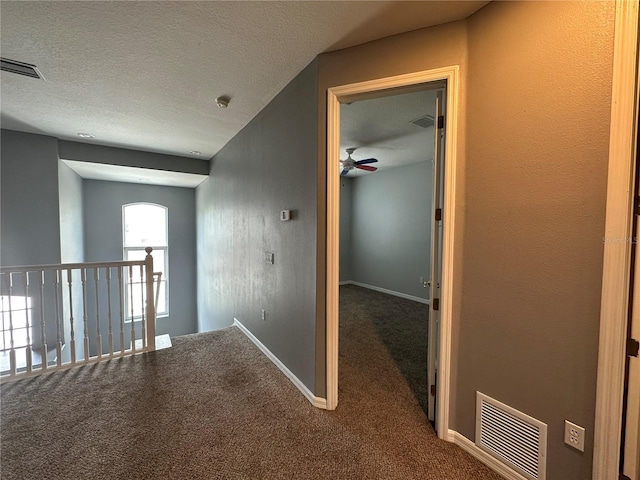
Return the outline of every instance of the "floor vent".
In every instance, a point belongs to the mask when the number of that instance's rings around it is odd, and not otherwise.
[[[476,445],[493,456],[505,463],[522,475],[531,480],[545,480],[546,474],[546,459],[547,425],[533,418],[477,391],[476,414]]]
[[[425,115],[423,116],[418,118],[410,122],[411,123],[415,125],[419,126],[423,128],[433,127],[435,125],[434,121],[435,121],[434,117],[430,115]]]
[[[0,58],[0,70],[9,72],[38,79],[43,79],[42,75],[39,71],[35,65],[33,65],[17,61],[4,58]]]

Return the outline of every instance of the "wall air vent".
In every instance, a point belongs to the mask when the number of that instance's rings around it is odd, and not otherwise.
[[[476,414],[476,445],[527,478],[533,480],[545,480],[546,474],[546,459],[547,425],[477,391]]]
[[[411,123],[420,127],[425,128],[433,127],[435,123],[434,122],[434,117],[430,115],[425,115],[423,116],[418,118],[410,122]]]
[[[0,70],[38,79],[44,79],[44,78],[35,65],[33,65],[17,61],[4,58],[0,58]]]

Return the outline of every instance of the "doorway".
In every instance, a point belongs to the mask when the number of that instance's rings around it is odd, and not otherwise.
[[[433,242],[432,234],[439,240],[441,222],[434,219],[434,194],[440,209],[440,177],[434,178],[442,159],[435,158],[443,132],[437,121],[445,84],[434,82],[415,92],[393,92],[389,95],[341,104],[340,124],[340,332],[341,370],[344,374],[354,364],[362,363],[361,355],[368,355],[367,365],[370,370],[391,370],[401,375],[394,376],[398,390],[408,389],[431,422],[435,422],[435,395],[430,395],[430,386],[435,384],[436,341],[429,349],[429,327],[431,288],[437,288],[440,259],[439,241]],[[373,383],[364,386],[373,388],[369,395],[375,396]],[[384,381],[391,385],[391,376]]]
[[[448,425],[449,405],[451,313],[452,303],[452,267],[454,240],[455,159],[457,123],[458,67],[452,66],[439,69],[331,88],[328,90],[327,163],[327,316],[327,409],[335,409],[338,403],[338,338],[339,300],[340,164],[340,105],[370,98],[376,98],[392,94],[413,92],[429,88],[430,83],[439,82],[440,88],[446,84],[446,95],[443,100],[448,112],[441,122],[447,134],[444,140],[444,164],[443,179],[444,189],[442,217],[442,254],[441,281],[432,283],[439,284],[441,295],[436,305],[441,318],[439,326],[433,336],[438,346],[436,363],[438,367],[438,382],[435,390],[434,400],[438,407],[435,420],[440,438],[448,439]]]

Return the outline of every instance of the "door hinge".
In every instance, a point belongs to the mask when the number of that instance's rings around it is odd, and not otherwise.
[[[434,311],[439,311],[439,298],[434,298],[432,301],[432,306]]]
[[[436,385],[431,385],[430,388],[430,394],[433,396],[437,395],[436,394]]]
[[[640,348],[640,344],[637,339],[629,338],[627,341],[626,352],[628,357],[629,356],[638,357]]]
[[[435,211],[435,221],[441,221],[442,219],[442,210],[441,208],[437,208]]]
[[[443,129],[445,124],[445,118],[443,115],[439,115],[438,118],[437,128],[439,129]]]

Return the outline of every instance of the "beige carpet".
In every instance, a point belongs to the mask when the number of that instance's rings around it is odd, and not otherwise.
[[[495,479],[501,478],[457,447],[436,439],[412,388],[399,367],[369,316],[381,314],[388,307],[387,322],[396,317],[400,329],[412,302],[358,289],[346,287],[341,322],[341,376],[340,405],[334,413],[315,409],[237,328],[173,339],[174,347],[149,354],[116,360],[3,385],[1,393],[1,479],[47,479],[91,480],[132,479]]]

